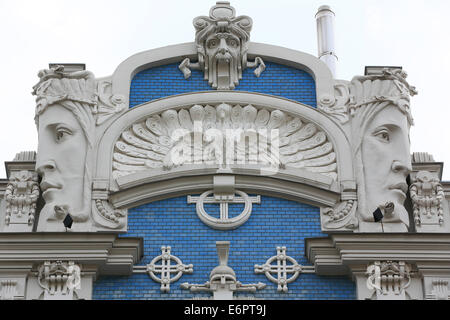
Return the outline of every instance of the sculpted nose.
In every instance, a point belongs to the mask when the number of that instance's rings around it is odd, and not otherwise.
[[[47,161],[40,162],[38,161],[36,165],[36,170],[39,175],[42,176],[47,172],[54,171],[56,167],[56,165],[54,161],[52,160],[45,160]]]
[[[225,39],[221,39],[220,44],[219,51],[221,54],[225,54],[228,50]]]
[[[411,163],[406,163],[402,161],[396,160],[394,160],[392,164],[392,170],[397,173],[398,172],[402,173],[406,176],[405,177],[412,171],[412,168]]]

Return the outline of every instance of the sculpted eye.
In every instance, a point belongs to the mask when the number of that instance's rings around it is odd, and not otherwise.
[[[238,44],[236,40],[232,39],[231,38],[228,42],[228,45],[231,47],[237,47],[237,43]]]
[[[64,140],[68,135],[72,135],[72,131],[64,127],[57,127],[55,131],[55,138],[57,142],[60,142]]]
[[[207,45],[209,49],[210,48],[215,48],[218,44],[219,43],[218,40],[214,39],[210,39],[212,40],[209,40]]]
[[[389,142],[390,140],[390,135],[388,130],[386,129],[382,129],[377,131],[374,134],[372,134],[380,140],[384,142]]]

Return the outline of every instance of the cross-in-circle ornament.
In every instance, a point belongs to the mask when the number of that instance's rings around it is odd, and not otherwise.
[[[210,195],[214,193],[214,190],[209,190],[198,196],[188,196],[187,203],[196,203],[196,211],[198,216],[201,221],[212,228],[220,230],[229,230],[237,228],[246,222],[250,217],[252,210],[252,204],[255,203],[260,204],[261,200],[260,196],[250,196],[244,192],[239,190],[233,191],[239,196],[217,196],[215,195],[211,197]],[[220,204],[220,217],[216,218],[209,215],[204,208],[204,203],[211,203]],[[228,209],[229,204],[238,204],[240,203],[244,203],[244,209],[240,214],[232,218],[229,218]]]
[[[161,283],[161,288],[159,289],[163,292],[170,292],[170,283],[176,282],[183,274],[189,274],[193,273],[193,265],[191,264],[187,265],[183,264],[181,260],[178,257],[171,255],[171,246],[162,246],[161,248],[162,254],[154,258],[147,266],[147,271],[151,278],[156,282]],[[175,263],[173,266],[170,261],[174,261]],[[160,274],[160,277],[159,277],[155,274]],[[171,274],[175,274],[174,278]],[[159,260],[161,263],[159,264]]]
[[[288,283],[291,283],[296,280],[299,275],[302,271],[302,266],[298,264],[296,260],[291,257],[286,255],[287,248],[283,246],[284,247],[277,247],[277,255],[272,257],[267,260],[265,264],[261,265],[255,265],[255,274],[262,274],[264,273],[269,280],[277,284],[278,284],[277,292],[288,292]],[[288,274],[293,274],[292,276],[288,277]],[[271,263],[276,262],[276,265]],[[276,273],[276,276],[271,275]]]

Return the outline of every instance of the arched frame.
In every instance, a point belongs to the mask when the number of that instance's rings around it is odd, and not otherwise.
[[[315,81],[316,85],[316,96],[318,104],[324,103],[329,104],[330,100],[334,102],[334,80],[331,72],[325,63],[313,55],[298,51],[277,46],[250,42],[248,52],[249,59],[259,56],[266,61],[282,64],[288,66],[305,71],[311,75]],[[128,105],[131,82],[134,76],[141,71],[151,68],[172,63],[180,62],[185,58],[196,59],[197,55],[197,49],[194,42],[181,44],[150,50],[135,54],[124,61],[119,65],[111,77],[112,87],[112,93],[124,96]]]
[[[213,105],[223,103],[246,105],[250,104],[256,107],[263,107],[269,110],[280,110],[289,114],[300,117],[314,124],[326,133],[336,152],[338,171],[338,182],[330,177],[300,169],[286,168],[271,176],[261,176],[258,167],[240,166],[232,167],[232,172],[225,172],[236,176],[236,188],[258,193],[278,196],[321,206],[331,206],[340,200],[341,183],[345,181],[354,181],[350,146],[343,131],[321,111],[306,105],[286,99],[257,93],[230,91],[210,91],[184,94],[153,101],[140,105],[128,110],[110,124],[99,141],[98,148],[95,180],[107,182],[108,188],[112,193],[109,199],[114,206],[126,208],[168,197],[199,192],[212,188],[212,176],[224,173],[215,167],[204,165],[186,165],[167,171],[160,169],[151,169],[122,177],[116,180],[112,178],[112,157],[115,143],[123,132],[134,123],[141,121],[152,115],[159,114],[166,110],[186,108],[196,104],[204,105],[209,104]]]

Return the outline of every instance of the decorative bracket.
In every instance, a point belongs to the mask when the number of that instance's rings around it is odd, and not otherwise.
[[[98,180],[93,182],[92,202],[93,214],[93,218],[97,225],[104,228],[109,229],[120,229],[126,227],[127,215],[127,209],[115,209],[109,202],[108,181]]]
[[[410,194],[413,206],[413,212],[415,224],[419,228],[427,226],[432,226],[439,227],[443,225],[444,219],[443,202],[445,198],[443,188],[438,179],[434,174],[427,171],[419,171],[410,187]],[[431,231],[428,228],[427,231]]]
[[[6,230],[10,232],[28,232],[32,230],[35,217],[36,204],[40,193],[37,173],[25,170],[20,171],[13,171],[6,189],[4,197],[6,201],[6,215],[5,220]]]
[[[389,261],[380,262],[376,260],[373,264],[369,265],[366,272],[367,278],[367,287],[369,290],[373,290],[377,300],[406,300],[405,289],[408,288],[411,282],[411,269],[409,265],[402,261],[397,262]]]
[[[67,262],[57,261],[53,262],[47,261],[39,268],[38,275],[38,283],[44,290],[44,300],[72,300],[74,297],[74,289],[81,289],[81,267],[72,261]]]
[[[432,289],[431,293],[427,293],[426,295],[426,299],[429,300],[450,300],[450,296],[449,283],[448,279],[433,279],[431,283],[432,287]]]

